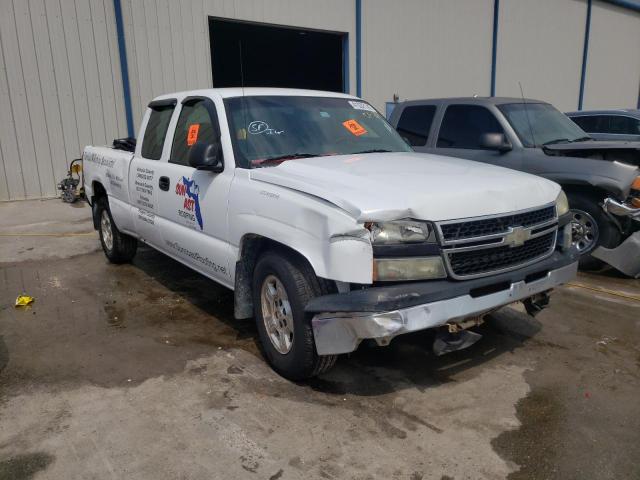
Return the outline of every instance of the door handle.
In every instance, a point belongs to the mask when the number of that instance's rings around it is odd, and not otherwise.
[[[170,187],[170,181],[169,177],[165,176],[161,176],[159,179],[159,187],[161,190],[168,191]]]

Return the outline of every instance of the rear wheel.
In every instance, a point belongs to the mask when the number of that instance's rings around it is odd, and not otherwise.
[[[581,255],[579,263],[580,268],[584,270],[594,270],[604,267],[604,262],[591,256],[592,252],[598,247],[613,248],[619,245],[621,239],[621,235],[617,227],[608,217],[600,205],[598,198],[583,193],[573,192],[568,194],[571,217],[572,244]]]
[[[137,240],[134,238],[119,231],[116,226],[111,215],[107,198],[102,198],[97,201],[95,214],[98,220],[98,227],[100,239],[104,253],[110,262],[118,264],[130,262],[133,258],[137,250]]]
[[[299,380],[311,377],[327,371],[336,363],[336,355],[319,356],[316,351],[310,317],[305,313],[304,308],[308,301],[317,296],[327,293],[323,282],[317,278],[310,267],[303,261],[285,254],[267,252],[258,261],[254,270],[253,281],[253,294],[256,323],[263,352],[267,360],[274,370],[284,377],[293,380]]]

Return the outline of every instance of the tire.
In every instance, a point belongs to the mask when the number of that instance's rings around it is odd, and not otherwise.
[[[573,246],[581,253],[579,264],[580,270],[598,270],[606,264],[590,255],[597,247],[613,248],[618,246],[621,241],[621,234],[617,227],[608,217],[600,205],[600,201],[594,196],[577,192],[569,192],[568,197],[572,219]],[[591,237],[589,242],[580,242],[580,237],[584,238],[586,229],[591,229]]]
[[[255,317],[262,350],[268,362],[277,373],[286,378],[295,381],[306,379],[328,371],[336,363],[337,355],[319,356],[316,352],[311,320],[304,310],[308,301],[317,296],[328,293],[328,286],[324,281],[316,277],[311,267],[305,262],[285,253],[268,251],[260,257],[254,269],[252,286]],[[275,290],[275,300],[269,300],[268,290],[273,295]]]
[[[131,261],[135,255],[137,250],[137,240],[130,236],[120,232],[117,228],[113,220],[109,207],[107,198],[100,198],[97,203],[95,212],[101,244],[106,257],[111,263],[118,264],[127,263]]]

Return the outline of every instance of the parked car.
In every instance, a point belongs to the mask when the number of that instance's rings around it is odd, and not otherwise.
[[[532,314],[548,304],[548,290],[575,277],[578,259],[571,248],[567,197],[556,183],[532,175],[468,161],[415,153],[372,106],[358,98],[343,94],[289,89],[235,88],[191,91],[161,96],[148,104],[134,153],[109,147],[86,146],[83,153],[86,194],[105,255],[114,264],[132,260],[139,240],[234,291],[236,318],[254,318],[266,358],[278,373],[295,380],[328,371],[339,354],[351,352],[366,338],[386,346],[397,334],[438,327],[435,347],[438,354],[465,347],[479,336],[464,329],[479,322],[486,313],[520,300]]]
[[[572,239],[574,247],[582,254],[580,262],[584,269],[600,268],[603,261],[632,277],[640,275],[640,173],[637,167],[640,163],[640,143],[608,142],[596,142],[567,117],[548,103],[520,98],[482,98],[475,97],[409,101],[397,105],[389,121],[416,151],[434,153],[484,162],[539,175],[559,183],[567,193],[572,213]]]
[[[566,115],[591,136],[594,140],[629,141],[640,141],[640,110],[602,110],[567,112]]]

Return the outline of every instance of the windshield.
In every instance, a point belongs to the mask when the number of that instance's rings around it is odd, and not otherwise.
[[[578,141],[591,139],[586,133],[565,115],[557,110],[552,105],[539,103],[500,104],[499,108],[504,114],[525,147],[541,146],[547,144]]]
[[[245,168],[254,168],[278,165],[283,161],[297,158],[375,152],[407,152],[412,150],[380,114],[366,102],[344,98],[288,96],[251,96],[225,99],[225,103],[237,166]]]

